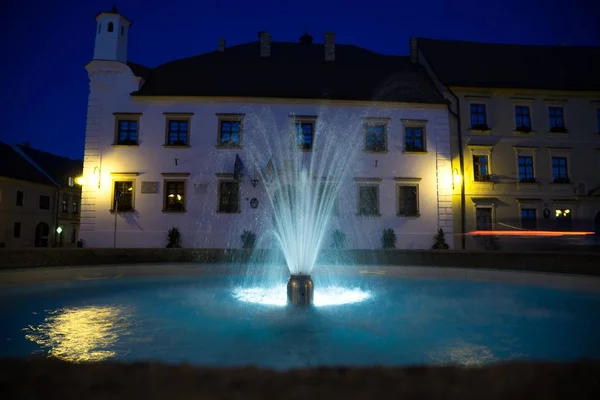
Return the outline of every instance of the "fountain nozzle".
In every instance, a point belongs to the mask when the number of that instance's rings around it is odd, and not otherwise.
[[[291,275],[287,285],[287,297],[289,305],[297,306],[312,305],[313,303],[314,285],[310,275]]]

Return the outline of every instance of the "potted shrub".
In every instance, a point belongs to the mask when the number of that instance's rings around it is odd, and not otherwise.
[[[396,245],[397,237],[393,229],[389,228],[388,229],[384,229],[382,235],[382,248],[385,249],[392,249],[396,248]]]
[[[241,237],[242,243],[242,248],[245,249],[253,249],[255,245],[256,240],[256,236],[253,232],[248,230],[244,230],[240,237]]]
[[[172,227],[168,232],[168,243],[166,247],[169,248],[181,248],[180,242],[181,238],[180,230],[176,227]]]
[[[442,229],[440,228],[438,232],[434,237],[434,243],[432,247],[432,249],[449,249],[449,245],[446,243],[444,233]]]
[[[338,229],[333,232],[332,237],[333,235],[333,241],[331,247],[334,249],[345,249],[346,247],[346,234],[342,231]]]

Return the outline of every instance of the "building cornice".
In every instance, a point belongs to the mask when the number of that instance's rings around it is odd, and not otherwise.
[[[285,105],[289,104],[296,105],[329,106],[352,107],[395,108],[417,107],[421,108],[442,109],[446,109],[448,105],[441,103],[395,102],[356,100],[309,99],[283,98],[249,97],[202,96],[139,96],[131,95],[130,98],[134,104],[167,104],[171,105],[176,104],[250,104],[273,105]]]
[[[525,88],[502,88],[490,86],[491,87],[465,86],[456,86],[450,85],[448,86],[453,92],[460,93],[468,92],[470,96],[479,96],[479,97],[495,95],[506,95],[520,97],[544,96],[549,97],[555,96],[564,97],[587,97],[594,101],[599,101],[600,94],[600,90],[592,90],[588,91],[580,90],[558,90]]]

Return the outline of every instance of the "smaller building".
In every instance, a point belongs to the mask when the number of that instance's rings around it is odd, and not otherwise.
[[[0,247],[29,247],[76,246],[79,236],[81,186],[76,183],[76,178],[82,174],[83,161],[70,159],[34,149],[27,145],[19,145],[13,146],[0,142],[0,202]]]
[[[462,248],[497,248],[497,244],[504,249],[535,248],[556,249],[559,240],[549,240],[547,233],[560,239],[560,243],[587,245],[593,242],[587,233],[597,230],[600,217],[600,73],[600,47],[515,45],[412,38],[411,43],[411,59],[424,66],[450,104],[453,172],[464,179],[454,189],[454,226]],[[464,235],[475,231],[514,231],[518,240],[510,239],[506,232],[499,243],[491,245],[488,240],[478,236]]]

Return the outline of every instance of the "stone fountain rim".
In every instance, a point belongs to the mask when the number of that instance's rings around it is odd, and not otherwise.
[[[208,276],[254,274],[261,274],[268,266],[252,265],[181,263],[158,263],[154,264],[123,264],[88,266],[73,266],[0,270],[0,287],[5,287],[53,283],[58,284],[66,284],[78,281],[165,276]],[[564,274],[560,273],[455,267],[411,266],[393,266],[374,265],[370,266],[335,266],[330,268],[320,267],[311,276],[316,277],[329,274],[359,276],[372,276],[390,278],[417,278],[477,281],[537,286],[584,291],[600,292],[600,277],[594,276]]]

